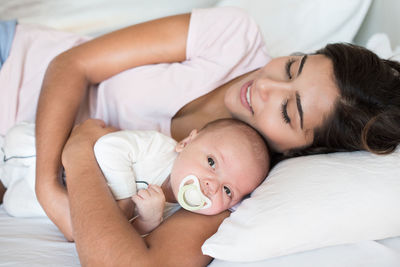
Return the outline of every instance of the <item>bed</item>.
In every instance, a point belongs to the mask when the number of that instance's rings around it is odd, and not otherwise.
[[[391,267],[400,266],[400,216],[398,206],[400,202],[400,148],[389,157],[378,157],[365,152],[343,153],[305,157],[289,160],[278,165],[270,173],[265,183],[228,219],[221,226],[217,233],[204,244],[203,252],[216,258],[209,267],[255,267],[322,266],[337,267],[342,266]],[[128,25],[167,15],[188,12],[194,8],[232,5],[244,8],[256,19],[263,33],[268,49],[274,57],[298,51],[309,52],[329,42],[341,41],[352,42],[367,46],[383,57],[390,57],[400,53],[400,35],[396,32],[400,26],[400,20],[395,11],[400,9],[400,3],[395,0],[356,0],[352,1],[296,0],[254,0],[250,1],[240,0],[114,0],[61,1],[39,0],[0,0],[0,19],[17,18],[20,23],[35,23],[67,31],[94,36]],[[66,241],[48,218],[15,218],[8,215],[0,205],[0,266],[80,266],[74,244]],[[288,195],[287,199],[281,200],[289,188],[299,193]],[[317,194],[325,190],[331,190],[328,198],[323,194]],[[290,180],[296,175],[296,183]],[[360,181],[366,186],[359,188]],[[271,194],[274,190],[282,194]],[[315,186],[313,192],[309,185]],[[304,212],[299,216],[299,209]],[[296,190],[301,187],[307,190]]]
[[[66,242],[62,235],[52,223],[46,218],[35,218],[23,219],[10,217],[5,213],[4,209],[0,208],[0,246],[1,250],[0,255],[1,259],[0,266],[14,267],[29,266],[34,267],[45,266],[72,267],[80,265],[76,251],[73,243]],[[219,260],[215,260],[208,266],[213,267],[265,267],[314,266],[337,267],[341,266],[384,267],[395,267],[399,266],[400,260],[400,238],[390,238],[379,241],[367,241],[311,251],[267,260],[245,263],[235,263]]]

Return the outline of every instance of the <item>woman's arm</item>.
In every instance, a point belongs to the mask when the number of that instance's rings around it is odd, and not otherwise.
[[[80,105],[86,94],[87,87],[92,84],[96,84],[124,70],[137,66],[154,63],[183,61],[185,59],[187,34],[190,16],[186,14],[161,19],[129,27],[103,36],[71,49],[59,55],[50,63],[45,76],[39,100],[36,121],[36,147],[37,151],[36,188],[37,197],[49,217],[59,228],[68,239],[72,240],[71,225],[69,218],[69,204],[66,192],[59,180],[61,157],[61,152],[73,125]]]
[[[208,216],[192,213],[182,210],[173,215],[165,221],[144,240],[140,236],[128,222],[114,200],[94,157],[93,148],[96,139],[105,133],[95,120],[89,120],[74,130],[65,147],[62,157],[66,172],[68,192],[75,240],[82,266],[205,266],[210,262],[211,258],[202,254],[201,246],[205,240],[215,232],[222,220],[228,216],[229,211],[215,216]]]
[[[125,199],[121,199],[116,201],[118,206],[121,210],[125,216],[127,220],[129,220],[133,218],[134,216],[135,205],[134,204],[131,199],[132,198],[127,198]]]

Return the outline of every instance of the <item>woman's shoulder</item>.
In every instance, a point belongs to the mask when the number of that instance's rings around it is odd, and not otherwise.
[[[187,45],[187,55],[189,59],[192,56],[204,56],[206,59],[210,54],[214,54],[219,57],[224,53],[230,57],[236,52],[247,54],[249,50],[256,48],[263,48],[264,42],[262,35],[256,22],[245,10],[235,7],[214,7],[216,8],[196,9],[192,11],[189,29]]]
[[[252,70],[262,67],[270,60],[261,31],[253,18],[247,14],[245,10],[235,7],[216,7],[218,8],[198,9],[194,9],[191,16],[186,49],[186,56],[188,60],[195,60],[199,59],[203,68],[204,62],[208,62],[207,69],[214,74],[220,73],[222,78],[229,76],[225,82]]]

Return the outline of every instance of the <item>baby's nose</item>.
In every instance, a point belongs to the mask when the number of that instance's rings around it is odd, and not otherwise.
[[[216,193],[218,189],[219,185],[219,183],[216,179],[212,178],[209,178],[204,180],[204,190],[206,195],[212,195]]]

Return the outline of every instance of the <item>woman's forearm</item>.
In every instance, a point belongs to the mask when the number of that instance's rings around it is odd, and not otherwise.
[[[71,130],[80,104],[85,95],[88,83],[78,65],[69,56],[64,53],[54,59],[47,70],[44,80],[39,100],[36,121],[36,148],[37,152],[36,181],[36,193],[39,201],[48,216],[58,227],[63,233],[68,240],[72,240],[72,231],[69,213],[69,204],[66,191],[61,182],[60,176],[61,158],[61,152]]]
[[[75,240],[82,266],[125,266],[138,260],[134,258],[135,254],[140,253],[145,257],[148,253],[146,245],[141,238],[133,229],[119,208],[110,192],[94,157],[85,156],[85,160],[79,162],[75,161],[70,165],[66,165],[66,175],[71,213],[71,218],[74,231]],[[91,151],[86,151],[87,156],[91,154]]]
[[[97,126],[96,120],[89,120],[75,129],[65,146],[62,157],[66,172],[66,177],[74,236],[79,256],[83,266],[205,266],[210,262],[211,258],[202,254],[201,247],[205,240],[217,231],[218,226],[230,213],[225,212],[215,216],[200,215],[182,210],[177,212],[166,220],[146,237],[146,240],[142,239],[136,230],[132,227],[115,201],[107,185],[104,177],[94,157],[93,146],[96,140],[108,130]]]
[[[73,125],[79,106],[86,94],[86,90],[89,84],[97,84],[127,69],[137,66],[166,62],[177,62],[185,59],[185,50],[190,14],[184,14],[135,25],[103,36],[82,44],[67,51],[56,57],[49,66],[43,84],[38,106],[36,125],[37,168],[36,172],[37,178],[36,191],[39,201],[50,218],[68,238],[71,227],[69,220],[65,220],[63,215],[68,211],[68,199],[65,191],[57,178],[59,173],[61,151]]]
[[[228,216],[228,212],[215,216],[200,215],[184,211],[179,211],[164,222],[143,240],[129,223],[115,202],[93,157],[92,161],[83,161],[80,166],[76,166],[72,168],[67,168],[67,182],[75,241],[82,266],[206,266],[212,259],[202,254],[201,246],[208,237],[215,233],[222,220]]]

